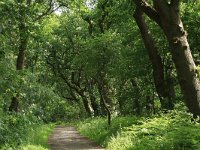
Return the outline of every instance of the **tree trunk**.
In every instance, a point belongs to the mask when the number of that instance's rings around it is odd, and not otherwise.
[[[25,57],[25,53],[27,42],[28,41],[21,41],[19,48],[19,52],[18,54],[16,66],[16,70],[23,70],[24,66]],[[16,112],[20,109],[18,108],[19,106],[19,98],[17,97],[13,97],[11,101],[11,103],[9,107],[9,111],[13,111]]]
[[[88,82],[88,90],[91,103],[92,108],[93,108],[95,118],[97,116],[99,116],[99,106],[96,100],[96,96],[95,98],[93,91],[94,89],[93,88],[93,84],[90,82]]]
[[[173,28],[167,31],[170,32],[172,29],[173,33],[170,35],[167,33],[168,40],[170,45],[172,49],[171,54],[172,52],[172,58],[174,62],[176,69],[180,86],[186,102],[186,104],[191,112],[195,115],[200,115],[200,87],[199,78],[197,77],[196,70],[196,66],[193,60],[187,38],[185,33],[181,21],[178,27],[174,25]],[[173,30],[174,27],[174,32]]]
[[[92,116],[92,112],[91,108],[89,104],[89,102],[87,98],[84,94],[85,93],[81,93],[80,95],[83,101],[83,104],[86,111],[88,117],[91,117]]]
[[[94,112],[94,117],[100,116],[99,115],[99,106],[97,102],[96,103],[96,99],[94,95],[90,95],[91,105]]]
[[[102,83],[104,83],[102,80],[98,82],[98,88],[100,96],[101,104],[102,102],[103,106],[105,109],[107,113],[108,124],[110,127],[111,123],[111,112],[108,105],[107,105],[106,101],[111,101],[109,97],[107,96],[107,92],[104,84]]]
[[[27,47],[28,39],[28,38],[26,34],[27,31],[24,23],[22,22],[20,23],[19,24],[20,40],[19,48],[18,52],[19,51],[16,64],[16,70],[23,70],[24,66],[25,58],[25,52]],[[9,111],[13,111],[16,112],[20,109],[18,108],[19,106],[19,98],[17,97],[13,97],[11,101],[11,103],[9,107]]]
[[[187,106],[194,116],[200,115],[200,84],[199,79],[196,72],[196,66],[193,59],[190,48],[187,38],[187,34],[185,30],[184,29],[180,16],[180,2],[172,2],[170,7],[165,11],[169,11],[164,13],[168,15],[166,16],[161,17],[161,26],[163,29],[168,41],[171,48],[171,52],[173,61],[175,65],[178,77],[178,80]]]
[[[148,52],[149,57],[152,65],[153,71],[153,76],[155,87],[159,97],[161,104],[162,109],[173,109],[173,101],[174,97],[172,96],[175,96],[170,93],[171,86],[165,79],[164,69],[164,65],[158,51],[152,36],[148,28],[144,17],[143,12],[138,6],[134,14],[134,17],[138,26],[140,30],[140,32],[144,42],[144,44]]]
[[[25,54],[25,49],[26,49],[24,44],[23,46],[21,42],[18,55],[17,59],[16,70],[22,70],[24,68]]]
[[[9,111],[16,112],[20,111],[19,110],[19,102],[17,97],[12,97],[11,104],[10,103]]]
[[[166,85],[168,88],[167,87],[167,92],[169,95],[169,99],[167,103],[167,107],[170,109],[173,109],[174,107],[175,99],[176,95],[175,95],[174,80],[172,76],[173,66],[173,64],[171,58],[169,59],[170,58],[166,58],[165,67],[165,81]]]
[[[135,92],[134,105],[134,110],[136,106],[136,113],[137,115],[141,115],[141,111],[142,113],[141,109],[141,105],[139,100],[140,98],[140,90],[138,86],[137,81],[134,79],[132,79],[130,80],[133,88],[134,88]]]
[[[135,4],[141,8],[145,13],[160,26],[164,32],[166,36],[171,49],[172,58],[175,65],[178,77],[178,79],[186,104],[190,111],[195,116],[199,115],[200,117],[200,81],[197,75],[196,71],[196,66],[193,59],[190,48],[187,38],[187,34],[185,30],[184,29],[180,16],[180,5],[181,1],[179,0],[164,1],[160,0],[155,0],[153,1],[154,5],[154,9],[144,0],[134,0]]]

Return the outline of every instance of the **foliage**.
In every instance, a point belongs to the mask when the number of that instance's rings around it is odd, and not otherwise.
[[[38,122],[37,118],[35,116],[26,114],[3,114],[5,113],[1,114],[0,125],[0,148],[3,149],[7,149],[10,147],[14,148],[19,146],[23,142],[28,140],[27,133],[32,130],[34,129],[34,127]]]
[[[34,147],[44,149],[50,147],[47,143],[48,138],[49,134],[53,131],[54,125],[53,124],[49,124],[45,125],[34,116],[31,114],[11,114],[7,115],[5,114],[1,114],[0,127],[0,148],[3,149],[16,149],[14,148],[30,149]]]
[[[77,124],[78,129],[83,135],[87,136],[98,143],[99,143],[104,146],[106,146],[109,139],[112,135],[117,135],[117,132],[121,131],[122,127],[127,127],[131,125],[136,122],[137,118],[135,117],[117,117],[112,120],[112,124],[110,128],[109,126],[108,128],[107,123],[105,118],[99,118],[87,119]],[[88,130],[89,129],[91,130]]]
[[[19,146],[22,148],[20,149],[27,150],[45,150],[49,149],[48,140],[49,135],[51,134],[54,127],[54,125],[52,124],[47,124],[43,125],[43,124],[36,127],[36,128],[28,133],[28,142],[23,144],[23,145]]]
[[[35,1],[27,0],[1,0],[0,3],[0,84],[0,149],[6,149],[20,146],[24,149],[48,149],[46,142],[47,138],[54,125],[43,125],[43,123],[57,122],[57,124],[85,118],[89,116],[98,116],[98,118],[90,118],[78,124],[78,128],[83,134],[88,136],[109,149],[200,149],[199,144],[199,135],[198,123],[190,122],[190,118],[183,108],[179,107],[168,114],[159,114],[161,109],[160,98],[155,89],[155,84],[153,79],[154,71],[149,56],[148,52],[145,48],[138,26],[134,20],[133,15],[135,9],[134,2],[130,0],[119,1],[107,0],[67,0],[63,1],[59,0],[39,0]],[[200,16],[199,10],[200,6],[200,1],[184,0],[181,4],[181,15],[184,26],[187,31],[189,42],[195,62],[197,66],[194,71],[196,76],[200,76],[200,69],[199,36],[200,30],[198,27]],[[167,41],[161,29],[154,23],[149,18],[145,17],[146,21],[158,48],[158,55],[161,57],[164,69],[164,78],[168,78],[169,73],[172,80],[166,80],[172,83],[176,96],[172,101],[175,104],[183,101],[179,85],[175,68]],[[108,128],[105,119],[100,117],[106,114],[104,106],[102,104],[103,99],[111,111],[113,117],[112,126]],[[20,45],[25,47],[24,59],[25,63],[22,70],[16,70],[16,63],[21,50]],[[13,96],[19,100],[19,112],[10,112],[9,109]],[[90,115],[87,114],[87,108],[91,109]],[[152,106],[151,110],[147,110],[147,105]],[[137,108],[141,110],[140,114],[136,113]],[[134,117],[136,114],[141,116]],[[120,115],[125,117],[116,117]],[[135,83],[131,83],[134,79]]]
[[[191,118],[190,114],[185,113],[181,111],[172,111],[171,113],[158,115],[147,118],[125,117],[121,117],[113,119],[111,128],[107,128],[105,119],[101,118],[94,119],[81,122],[78,126],[79,131],[83,134],[94,140],[107,148],[107,149],[114,150],[120,149],[121,150],[142,150],[146,149],[150,150],[161,149],[171,150],[175,149],[177,150],[186,149],[195,150],[200,148],[200,136],[199,123],[191,122]]]

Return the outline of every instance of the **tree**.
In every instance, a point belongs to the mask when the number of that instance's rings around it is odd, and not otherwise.
[[[153,71],[153,75],[155,86],[157,92],[161,103],[161,107],[164,109],[173,109],[173,100],[175,97],[174,95],[173,84],[172,84],[165,79],[164,66],[162,59],[159,53],[152,36],[149,30],[143,14],[143,13],[139,7],[137,7],[135,13],[134,12],[134,17],[139,28],[144,42],[146,48],[148,52],[149,57],[152,64]]]
[[[149,5],[146,1],[142,0],[136,0],[134,1],[137,7],[141,8],[141,9],[145,14],[159,25],[163,31],[166,37],[171,48],[171,52],[173,61],[175,65],[178,77],[179,83],[185,99],[186,104],[190,111],[191,112],[192,112],[194,116],[200,115],[200,86],[199,79],[196,74],[196,66],[193,59],[190,48],[189,44],[188,43],[186,30],[185,32],[182,21],[180,15],[180,5],[181,1],[179,0],[173,0],[169,1],[165,0],[162,1],[156,0],[153,1],[153,7]]]
[[[52,0],[50,0],[42,5],[43,1],[39,2],[37,2],[30,0],[17,0],[17,1],[10,4],[10,5],[14,5],[16,7],[15,10],[10,10],[12,11],[16,11],[17,15],[15,14],[11,14],[15,16],[12,16],[13,19],[12,22],[15,22],[18,30],[18,36],[19,40],[18,45],[18,52],[16,64],[16,70],[18,71],[23,69],[25,65],[25,51],[27,50],[31,28],[35,22],[37,22],[41,19],[47,15],[51,14],[55,9],[53,8],[54,6],[54,4]],[[19,101],[18,94],[12,98],[11,103],[8,110],[17,112],[19,108]],[[37,4],[38,4],[40,5],[36,5]]]

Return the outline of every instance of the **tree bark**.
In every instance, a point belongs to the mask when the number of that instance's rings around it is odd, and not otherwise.
[[[16,70],[23,70],[24,66],[25,56],[25,52],[27,45],[27,39],[23,40],[20,42],[18,57],[17,56]],[[9,107],[9,111],[12,111],[17,112],[19,109],[19,98],[17,97],[13,97],[11,101],[11,103]]]
[[[162,5],[158,2],[158,10],[160,14],[164,14],[160,17],[161,22],[161,26],[166,36],[171,49],[172,58],[175,65],[178,77],[178,80],[183,94],[185,99],[186,104],[190,111],[191,112],[192,112],[194,116],[200,115],[200,84],[198,76],[196,74],[196,66],[193,59],[190,48],[187,38],[187,34],[185,30],[184,29],[183,24],[180,17],[180,1],[178,0],[176,1],[171,1],[171,5],[170,5],[165,9],[161,11]]]
[[[134,103],[135,101],[133,109],[134,107],[134,110],[136,106],[136,113],[137,115],[141,115],[141,111],[142,113],[141,109],[141,105],[139,100],[140,98],[140,90],[138,86],[137,81],[134,79],[129,80],[131,81],[132,87],[133,87],[135,91],[135,95],[136,97],[134,99]]]
[[[159,97],[161,104],[162,109],[173,109],[173,104],[174,94],[173,96],[170,92],[173,85],[170,84],[165,80],[164,65],[160,56],[157,48],[154,41],[150,31],[149,30],[143,14],[143,11],[139,8],[141,7],[137,7],[135,12],[134,15],[135,20],[140,30],[141,35],[143,39],[145,47],[146,47],[152,66],[153,70],[153,76],[155,87]]]
[[[88,82],[88,91],[91,103],[92,108],[93,108],[95,118],[97,116],[99,116],[99,106],[96,100],[96,98],[93,92],[94,91],[93,84],[94,83]]]
[[[81,96],[85,110],[86,110],[87,116],[91,117],[92,115],[92,110],[90,106],[90,104],[86,95],[85,94],[85,89],[83,89],[80,87],[80,83],[78,82],[71,82],[64,76],[60,70],[57,71],[59,72],[61,77],[65,82],[68,86],[70,88],[74,90],[77,94]]]
[[[80,95],[83,101],[84,107],[86,111],[88,117],[91,117],[92,115],[92,111],[88,100],[84,93],[80,93]]]
[[[200,117],[200,82],[196,72],[196,66],[193,59],[190,48],[187,38],[187,34],[185,30],[184,29],[180,16],[180,0],[171,0],[170,3],[166,1],[156,0],[152,1],[154,2],[154,8],[150,7],[144,0],[135,0],[135,4],[141,8],[145,13],[160,26],[166,36],[171,49],[172,58],[176,68],[178,79],[186,104],[190,111],[195,116],[199,115]]]
[[[16,68],[17,72],[19,70],[23,70],[24,66],[25,58],[25,50],[26,52],[28,42],[27,29],[24,22],[23,21],[23,12],[21,11],[19,11],[19,13],[21,16],[22,17],[19,23],[18,28],[19,28],[20,40],[18,52],[18,55],[16,64]],[[12,98],[11,103],[9,107],[9,111],[12,111],[17,112],[19,109],[19,99],[17,96]]]
[[[90,95],[90,99],[92,108],[94,112],[94,117],[100,116],[99,115],[99,106],[97,102],[96,103],[96,99],[94,95]]]
[[[105,102],[107,101],[111,101],[107,94],[106,88],[103,81],[101,79],[98,83],[98,88],[100,96],[101,104],[102,102],[103,106],[105,109],[107,113],[108,124],[110,127],[111,123],[111,112],[107,103]]]
[[[187,37],[181,22],[180,22],[179,26],[173,25],[174,31],[172,34],[165,32],[167,36],[168,40],[169,43],[172,49],[171,54],[172,52],[172,58],[175,65],[178,77],[178,80],[186,102],[186,104],[191,112],[196,116],[196,115],[200,115],[200,86],[199,79],[196,73],[196,66],[193,59],[190,49],[187,39]],[[168,32],[172,31],[171,27],[168,31]]]

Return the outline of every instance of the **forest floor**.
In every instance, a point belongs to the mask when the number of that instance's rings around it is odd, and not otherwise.
[[[94,142],[88,139],[88,138],[81,135],[79,133],[76,129],[75,127],[69,127],[57,126],[52,134],[49,138],[48,143],[50,144],[51,150],[105,150],[105,149],[101,147]]]

